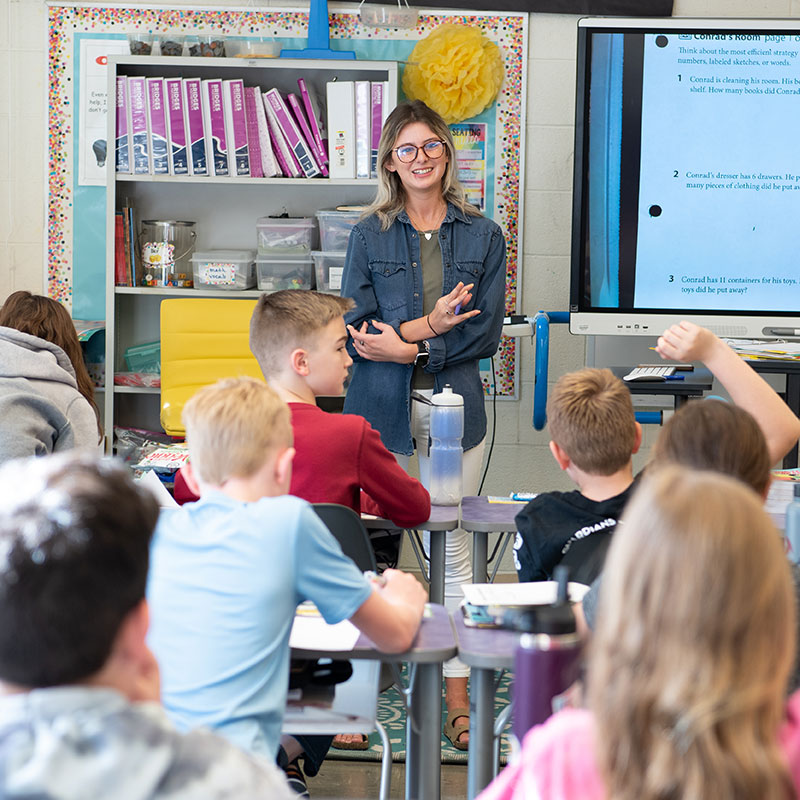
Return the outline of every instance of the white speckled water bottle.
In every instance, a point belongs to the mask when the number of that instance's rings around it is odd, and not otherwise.
[[[433,394],[431,398],[430,431],[431,442],[430,485],[431,504],[450,506],[459,504],[462,497],[462,466],[463,456],[462,441],[464,425],[464,408],[462,396],[453,392],[450,386],[446,385],[441,393]]]

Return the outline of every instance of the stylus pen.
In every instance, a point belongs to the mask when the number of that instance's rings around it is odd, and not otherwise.
[[[455,308],[453,313],[455,314],[453,315],[458,315],[460,312],[462,305],[460,302]]]
[[[771,335],[782,336],[789,336],[796,337],[800,336],[800,329],[784,328],[771,328],[770,331]]]

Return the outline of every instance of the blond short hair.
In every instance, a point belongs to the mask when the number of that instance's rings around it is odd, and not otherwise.
[[[260,297],[252,314],[250,326],[250,348],[267,379],[277,374],[286,366],[285,360],[294,349],[309,346],[319,331],[354,307],[353,299],[307,290],[284,290],[264,295]]]
[[[665,797],[782,800],[795,795],[776,737],[784,714],[786,686],[794,658],[796,631],[794,590],[781,539],[755,492],[729,476],[670,465],[649,470],[624,512],[607,557],[589,665],[588,707],[594,712],[598,732],[596,749],[608,796],[620,800],[652,800]]]
[[[577,467],[586,472],[599,475],[610,475],[624,467],[631,459],[636,437],[635,415],[630,394],[623,382],[607,369],[586,368],[562,376],[553,387],[547,405],[548,427],[552,440],[562,448]]]
[[[249,477],[257,472],[276,449],[290,446],[293,440],[289,408],[267,384],[250,377],[224,379],[201,389],[191,397],[184,407],[182,417],[185,428],[192,467],[201,481],[218,487],[231,477]]]

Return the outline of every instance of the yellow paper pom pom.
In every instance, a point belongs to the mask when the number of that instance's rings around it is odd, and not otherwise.
[[[503,61],[498,46],[487,38],[475,27],[447,23],[442,25],[416,45],[409,58],[409,63],[404,72],[402,84],[403,90],[409,99],[422,101],[441,115],[449,125],[478,115],[494,101],[504,77]]]

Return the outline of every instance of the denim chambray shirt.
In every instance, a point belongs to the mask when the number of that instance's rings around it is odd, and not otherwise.
[[[484,393],[479,374],[479,360],[493,355],[497,349],[504,315],[505,265],[505,242],[500,227],[489,218],[466,215],[450,203],[439,233],[443,273],[443,295],[451,291],[459,281],[474,283],[473,297],[463,311],[479,308],[483,313],[430,340],[430,358],[425,370],[434,375],[436,393],[447,384],[464,398],[465,410],[464,450],[477,446],[486,434]],[[348,246],[341,294],[355,299],[356,307],[345,315],[346,322],[359,329],[363,321],[379,320],[399,330],[401,323],[423,316],[423,287],[420,260],[419,235],[403,210],[388,230],[381,231],[378,218],[372,215],[353,227]],[[354,361],[352,379],[345,398],[344,412],[363,415],[380,434],[385,446],[393,452],[409,456],[413,451],[410,423],[410,396],[413,365],[364,360],[347,344]],[[370,325],[370,333],[379,333]]]

